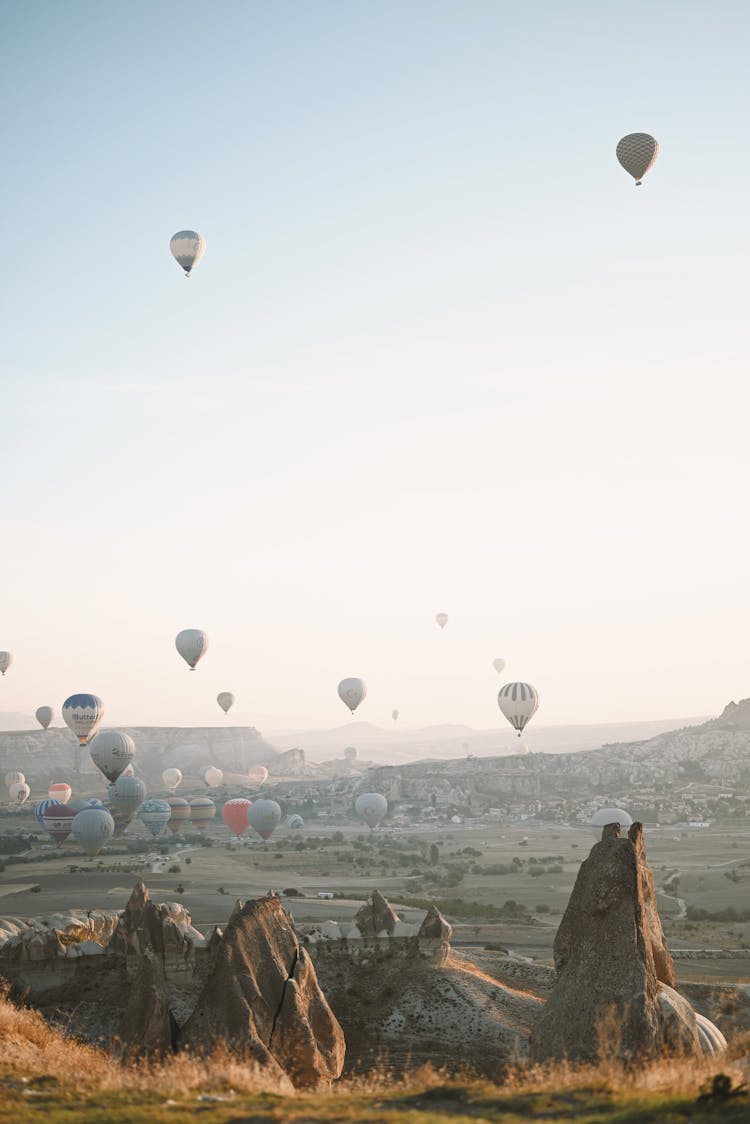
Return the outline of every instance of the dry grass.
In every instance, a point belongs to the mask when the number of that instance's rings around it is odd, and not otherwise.
[[[38,1013],[16,1007],[0,993],[0,1085],[10,1086],[4,1104],[0,1103],[0,1120],[36,1120],[41,1109],[48,1121],[155,1121],[185,1119],[200,1110],[203,1122],[221,1124],[228,1120],[325,1121],[443,1122],[447,1114],[458,1120],[514,1121],[540,1114],[552,1121],[607,1119],[611,1113],[622,1121],[683,1119],[680,1106],[692,1104],[718,1071],[726,1073],[737,1087],[747,1076],[739,1059],[750,1052],[750,1037],[733,1044],[733,1056],[720,1061],[670,1058],[648,1066],[629,1066],[613,1058],[591,1066],[560,1064],[536,1066],[520,1061],[509,1068],[502,1085],[424,1065],[396,1078],[383,1062],[367,1073],[341,1080],[329,1094],[292,1094],[291,1089],[222,1050],[205,1060],[181,1053],[156,1063],[137,1062],[123,1065],[98,1049],[76,1042],[48,1025]],[[750,1119],[750,1104],[744,1099],[719,1110],[732,1120]],[[239,1116],[238,1110],[263,1114]],[[703,1113],[690,1119],[703,1121]]]

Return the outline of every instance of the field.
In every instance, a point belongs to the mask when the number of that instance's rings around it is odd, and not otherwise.
[[[553,938],[580,865],[594,841],[589,831],[557,825],[480,823],[402,828],[385,827],[372,834],[357,823],[312,819],[299,832],[280,827],[266,846],[255,838],[230,847],[230,834],[221,821],[210,824],[204,843],[177,844],[167,835],[151,847],[140,826],[132,825],[127,836],[90,861],[73,844],[59,852],[39,842],[18,859],[6,857],[0,877],[0,913],[25,917],[72,908],[122,908],[136,878],[143,877],[156,900],[182,900],[200,928],[225,924],[235,898],[257,897],[270,889],[299,891],[287,903],[302,931],[327,919],[350,920],[362,899],[375,887],[385,894],[408,922],[421,919],[424,902],[436,900],[454,925],[454,944],[467,947],[496,943],[523,955],[551,962]],[[741,909],[750,907],[750,869],[747,858],[750,833],[718,828],[647,830],[647,848],[659,893],[659,906],[673,949],[747,949],[747,957],[732,959],[680,959],[677,973],[687,979],[750,982],[750,922],[690,920],[685,911]],[[0,836],[12,828],[32,830],[33,816],[14,813],[0,817]],[[144,850],[140,855],[126,851],[135,840]],[[320,891],[336,894],[335,900],[319,900]]]

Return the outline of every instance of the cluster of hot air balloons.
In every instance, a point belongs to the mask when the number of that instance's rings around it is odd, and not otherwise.
[[[276,801],[268,799],[260,799],[253,801],[246,798],[234,798],[225,802],[221,810],[222,818],[232,834],[239,838],[251,827],[266,842],[280,823],[282,813],[279,805]]]
[[[10,771],[5,774],[5,784],[8,790],[10,802],[17,804],[23,804],[28,798],[30,794],[30,788],[26,782],[25,775],[18,771]]]

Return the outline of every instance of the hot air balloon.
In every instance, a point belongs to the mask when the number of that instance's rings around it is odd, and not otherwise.
[[[505,668],[506,664],[505,660],[501,658],[496,658],[498,659],[493,660],[493,666],[496,671],[501,674]]]
[[[338,695],[353,714],[354,712],[366,696],[366,686],[363,680],[355,677],[356,678],[346,678],[341,681],[338,686]]]
[[[78,812],[72,822],[72,833],[78,843],[87,854],[92,857],[96,856],[104,846],[114,835],[115,825],[112,816],[104,808],[90,807]]]
[[[12,802],[19,804],[23,804],[28,798],[30,794],[30,787],[25,783],[14,783],[9,788],[9,795]]]
[[[154,838],[162,834],[171,817],[172,811],[169,803],[165,800],[152,798],[145,801],[139,808],[138,817]]]
[[[180,831],[189,823],[191,815],[191,810],[190,805],[186,799],[179,797],[171,797],[166,800],[171,810],[171,814],[167,826],[171,832],[176,833]]]
[[[6,773],[4,779],[6,787],[10,788],[11,785],[25,783],[25,775],[19,771],[11,771]]]
[[[592,817],[590,823],[591,830],[597,840],[601,840],[603,827],[609,824],[616,823],[620,825],[622,835],[626,835],[633,821],[631,816],[625,811],[619,808],[607,808],[597,811]]]
[[[248,829],[248,810],[251,805],[251,800],[244,798],[234,798],[225,802],[221,809],[221,814],[224,821],[227,826],[233,834],[239,837]]]
[[[42,817],[42,825],[54,842],[60,846],[67,839],[71,832],[73,820],[78,813],[76,809],[64,804],[53,802],[47,808]]]
[[[197,664],[204,654],[208,646],[208,637],[204,631],[197,629],[185,629],[178,634],[175,640],[177,651],[188,664],[191,671],[194,671]]]
[[[112,730],[106,730],[98,733],[92,740],[90,744],[90,754],[93,762],[110,782],[115,782],[135,756],[135,744],[130,736],[120,731]]]
[[[206,249],[205,239],[198,232],[191,230],[181,230],[173,235],[170,241],[170,251],[188,278],[201,259]]]
[[[616,155],[620,165],[636,180],[636,186],[640,185],[644,176],[654,164],[659,154],[659,145],[655,138],[649,134],[643,133],[633,133],[625,136],[617,143]]]
[[[180,770],[176,768],[168,768],[162,772],[162,779],[166,788],[173,791],[178,787],[182,780],[182,774]]]
[[[251,767],[248,771],[248,780],[251,785],[259,787],[263,785],[269,776],[268,769],[261,765],[257,765]]]
[[[5,673],[11,665],[13,661],[13,657],[11,653],[6,651],[0,651],[0,674],[5,675]]]
[[[260,799],[251,804],[247,811],[247,818],[249,824],[264,841],[271,836],[281,819],[281,808],[277,802],[269,799]]]
[[[100,698],[92,694],[83,693],[70,696],[62,705],[62,715],[66,725],[75,733],[81,746],[86,745],[101,723],[103,716],[103,704]]]
[[[435,619],[440,628],[444,629],[448,621],[448,616],[445,612],[441,612],[436,614]]]
[[[35,818],[40,827],[44,826],[43,821],[43,817],[47,810],[58,802],[55,801],[48,798],[37,802],[36,803],[34,809]]]
[[[215,766],[207,765],[198,770],[198,775],[202,782],[209,788],[213,788],[218,786],[222,783],[223,777],[223,771]]]
[[[54,712],[52,707],[48,706],[41,706],[35,711],[35,716],[37,720],[44,729],[48,728],[54,717]]]
[[[194,797],[189,800],[190,814],[190,822],[198,831],[203,831],[214,817],[216,813],[216,806],[210,798],[206,797]]]
[[[388,806],[386,798],[381,793],[366,793],[357,797],[355,804],[355,811],[367,824],[371,830],[375,830],[387,812]]]
[[[72,791],[71,786],[63,782],[50,784],[48,791],[48,797],[60,804],[66,805],[72,796]]]
[[[235,702],[235,696],[230,692],[221,692],[217,697],[217,703],[224,712],[226,714]]]
[[[508,684],[501,688],[498,697],[498,704],[503,714],[517,732],[520,739],[521,733],[538,708],[539,701],[536,689],[528,683],[517,682]]]
[[[114,810],[129,821],[142,804],[146,798],[147,791],[145,783],[137,776],[119,776],[109,789],[108,794],[111,805]]]
[[[289,817],[287,823],[288,827],[293,830],[297,830],[304,827],[304,819],[298,814],[294,814]]]
[[[344,758],[347,762],[352,763],[356,761],[358,752],[356,747],[349,746],[344,749]]]
[[[399,710],[395,708],[392,712],[392,719],[394,722],[398,720],[399,714]]]

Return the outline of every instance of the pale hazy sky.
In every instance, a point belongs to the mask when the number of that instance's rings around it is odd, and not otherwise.
[[[345,675],[363,675],[370,693],[356,717],[386,724],[397,706],[406,725],[448,721],[500,727],[494,656],[540,690],[539,723],[614,721],[709,713],[750,692],[748,573],[748,262],[750,5],[743,0],[546,0],[311,0],[136,2],[5,0],[0,7],[2,185],[0,642],[16,659],[0,686],[0,710],[29,711],[80,690],[102,695],[108,724],[221,722],[216,691],[236,692],[233,720],[267,729],[345,722],[335,685]],[[616,140],[627,131],[652,131],[662,144],[658,163],[638,190],[614,160]],[[188,226],[203,232],[209,248],[189,282],[167,253],[170,234]],[[172,638],[181,627],[206,628],[211,648],[193,675],[176,655]],[[451,614],[444,633],[432,621],[439,609]]]

